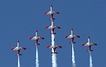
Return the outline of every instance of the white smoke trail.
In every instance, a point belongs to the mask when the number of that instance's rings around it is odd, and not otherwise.
[[[54,51],[52,47],[52,67],[57,67],[57,56],[54,52],[53,54]],[[54,45],[55,47],[55,35],[56,34],[51,34],[51,38],[52,42],[51,41],[53,47]],[[52,33],[52,29],[51,32]]]
[[[38,54],[38,47],[36,45],[36,62],[35,60],[36,67],[39,67],[39,60],[38,57],[39,59]]]
[[[74,44],[72,44],[72,67],[76,67],[75,59],[74,50]]]
[[[89,52],[90,60],[90,67],[93,67],[92,58],[91,52]]]
[[[20,67],[20,58],[18,54],[18,67]]]
[[[57,60],[56,56],[57,55],[52,53],[52,67],[57,67],[57,61],[55,60]]]

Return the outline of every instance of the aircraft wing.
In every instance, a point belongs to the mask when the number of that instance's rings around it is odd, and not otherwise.
[[[82,44],[82,46],[89,46],[86,44]]]
[[[75,35],[75,38],[80,38],[80,36],[79,35]]]
[[[66,38],[71,38],[71,36],[69,35],[67,36],[64,37]]]
[[[59,12],[54,12],[55,14],[59,14]]]
[[[52,48],[52,46],[47,46],[47,48]]]
[[[35,36],[32,36],[28,39],[33,40],[35,39]]]
[[[48,12],[44,12],[44,14],[51,14]]]
[[[11,48],[11,50],[17,50],[15,48]]]
[[[54,26],[55,28],[60,29],[60,26]]]
[[[38,37],[43,40],[44,40],[44,37]]]
[[[20,47],[20,50],[26,50],[26,48],[24,47]]]
[[[95,43],[91,43],[92,46],[97,46],[97,44]]]
[[[62,46],[58,46],[58,48],[62,48]]]
[[[46,26],[47,29],[51,29],[51,26]]]

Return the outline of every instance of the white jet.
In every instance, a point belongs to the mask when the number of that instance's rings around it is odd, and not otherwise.
[[[57,12],[53,11],[53,8],[51,4],[50,9],[50,11],[46,12],[45,13],[45,14],[49,14],[51,19],[52,17],[54,20],[53,15],[55,14],[59,14],[59,12]]]
[[[53,54],[57,54],[56,49],[58,48],[62,48],[62,46],[52,45],[51,46],[47,46],[47,48],[52,48],[53,51],[52,52]],[[54,40],[54,45],[55,43],[55,38]]]
[[[26,48],[24,47],[20,47],[20,40],[19,42],[18,40],[17,45],[15,48],[11,48],[11,50],[15,50],[19,52],[15,55],[19,56],[23,54],[20,54],[20,50],[26,50]]]
[[[80,36],[78,35],[74,35],[74,32],[72,28],[71,33],[71,34],[67,36],[64,37],[66,38],[70,38],[72,40],[71,43],[75,43],[77,42],[74,42],[74,38],[80,38]]]
[[[38,30],[36,30],[36,34],[35,35],[30,37],[29,39],[31,40],[35,40],[37,42],[33,45],[40,45],[38,42],[39,38],[40,39],[44,40],[44,37],[38,36]]]
[[[95,43],[91,43],[90,40],[90,36],[88,36],[88,42],[81,45],[84,46],[88,46],[88,50],[87,51],[89,52],[94,50],[91,50],[91,46],[97,46],[97,44]]]
[[[54,26],[54,22],[51,22],[51,26],[46,26],[47,29],[51,29],[51,31],[52,29],[51,34],[56,34],[54,31],[54,29],[60,29],[60,27],[58,26]]]

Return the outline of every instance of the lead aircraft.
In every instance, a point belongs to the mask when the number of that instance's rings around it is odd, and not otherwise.
[[[24,47],[20,47],[20,41],[17,41],[17,46],[15,48],[11,48],[11,50],[15,50],[19,52],[15,55],[19,56],[23,54],[20,54],[20,50],[26,50],[26,48]]]
[[[52,17],[53,19],[53,14],[59,14],[59,12],[53,11],[53,8],[51,4],[50,9],[50,11],[43,13],[45,14],[49,14],[51,19]]]
[[[88,48],[87,52],[93,51],[91,48],[91,46],[97,46],[97,44],[95,43],[91,43],[90,40],[90,36],[88,36],[88,42],[81,45],[84,46],[88,46]]]

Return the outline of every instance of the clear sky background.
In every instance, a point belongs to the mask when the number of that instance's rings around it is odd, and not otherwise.
[[[59,25],[61,28],[60,30],[56,30],[56,44],[58,45],[62,45],[63,47],[62,49],[58,49],[57,51],[58,53],[57,57],[58,67],[72,67],[71,54],[71,45],[69,44],[70,40],[69,39],[65,39],[64,36],[71,34],[70,33],[71,28],[73,28],[76,35],[77,34],[81,36],[81,38],[79,39],[75,39],[76,42],[75,47],[76,66],[79,67],[89,67],[89,55],[87,51],[86,53],[87,47],[82,47],[81,44],[87,42],[87,37],[90,36],[91,38],[91,42],[95,42],[99,45],[91,48],[95,51],[92,52],[93,59],[93,63],[94,67],[105,67],[106,65],[106,1],[104,0],[58,0],[0,0],[0,48],[0,67],[17,67],[17,60],[16,51],[12,51],[9,49],[16,46],[17,39],[21,41],[21,46],[25,47],[28,49],[26,51],[22,51],[20,52],[24,55],[21,56],[21,67],[35,67],[35,50],[34,41],[30,41],[29,38],[29,37],[34,35],[36,30],[39,30],[39,35],[45,37],[45,40],[41,41],[39,41],[41,45],[39,47],[39,55],[40,67],[50,67],[52,66],[51,61],[51,49],[47,49],[46,47],[47,45],[51,45],[51,41],[50,30],[48,30],[44,27],[50,25],[49,15],[45,15],[44,12],[49,10],[50,5],[54,5],[53,6],[54,11],[58,11],[61,13],[58,15],[53,16],[56,18],[55,23],[55,25]]]

